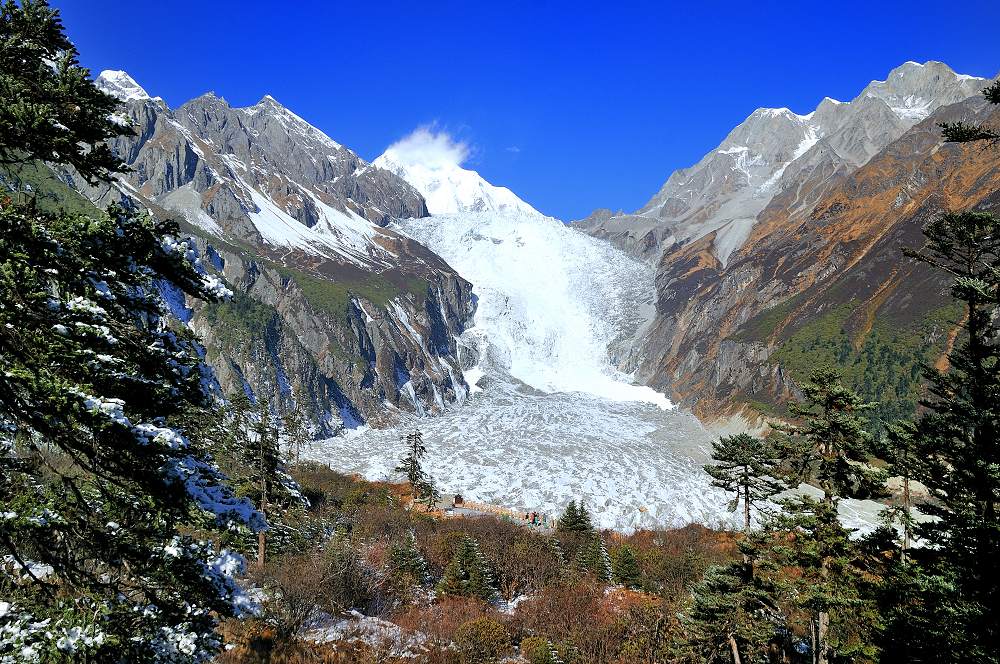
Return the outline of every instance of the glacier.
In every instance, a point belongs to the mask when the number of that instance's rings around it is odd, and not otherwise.
[[[435,417],[426,417],[415,402],[416,414],[396,412],[397,426],[380,430],[362,426],[311,446],[305,456],[372,480],[400,480],[394,469],[404,451],[401,437],[415,429],[421,430],[428,452],[426,468],[444,495],[459,494],[472,501],[557,517],[572,498],[587,504],[596,526],[626,532],[699,523],[715,527],[740,527],[737,515],[727,509],[728,496],[713,486],[701,466],[709,461],[713,436],[694,416],[674,407],[665,395],[635,382],[622,368],[653,314],[654,266],[538,212],[503,188],[492,186],[475,173],[447,160],[417,168],[394,161],[395,171],[426,196],[432,217],[397,220],[392,227],[430,248],[473,284],[476,312],[472,323],[458,339],[463,374],[470,387]],[[845,505],[845,521],[854,526],[873,522],[871,505]],[[451,145],[431,135],[437,155]],[[390,165],[381,157],[372,163]]]

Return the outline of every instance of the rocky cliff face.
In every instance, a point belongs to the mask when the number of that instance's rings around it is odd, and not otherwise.
[[[903,257],[900,248],[921,246],[923,224],[941,211],[996,207],[1000,178],[1000,157],[994,152],[942,144],[937,122],[952,119],[983,119],[988,110],[978,94],[985,80],[956,74],[941,63],[904,63],[884,81],[873,81],[850,103],[824,99],[813,113],[799,116],[786,109],[758,109],[696,166],[676,172],[646,206],[630,216],[601,211],[575,226],[657,263],[656,317],[629,363],[640,379],[667,393],[708,421],[738,414],[777,414],[812,367],[822,362],[842,368],[848,381],[868,397],[882,401],[881,415],[906,415],[915,408],[920,388],[919,363],[938,359],[952,340],[956,312],[950,308],[943,280]]]
[[[135,136],[119,138],[113,146],[131,168],[115,188],[91,189],[62,175],[99,204],[127,198],[158,216],[172,216],[197,237],[204,255],[236,293],[232,302],[213,306],[170,297],[176,316],[200,333],[225,391],[247,389],[274,402],[282,412],[295,407],[322,424],[321,434],[360,422],[386,424],[398,409],[423,413],[438,413],[467,394],[455,339],[474,313],[470,285],[429,249],[386,226],[392,218],[426,216],[424,197],[396,175],[368,164],[268,96],[249,108],[236,108],[210,93],[172,110],[159,98],[152,98],[124,72],[104,72],[97,83],[123,100],[122,119],[136,128]]]
[[[919,396],[919,364],[938,360],[952,340],[958,313],[947,299],[947,284],[940,276],[902,256],[902,248],[922,246],[921,227],[942,211],[1000,208],[1000,154],[978,148],[942,144],[937,122],[961,119],[1000,121],[1000,113],[986,118],[988,110],[980,100],[972,99],[939,110],[881,151],[863,166],[834,184],[804,178],[800,187],[783,191],[762,210],[746,243],[723,264],[714,253],[715,232],[663,254],[657,271],[657,318],[649,331],[639,375],[654,386],[669,387],[678,400],[709,421],[750,408],[763,413],[780,412],[780,404],[798,391],[796,385],[819,363],[843,368],[846,379],[869,398],[880,400],[882,415],[911,414]],[[804,208],[796,202],[816,188],[816,204]]]

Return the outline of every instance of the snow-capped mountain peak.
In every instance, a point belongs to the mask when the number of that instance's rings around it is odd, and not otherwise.
[[[95,81],[96,86],[103,91],[116,97],[126,102],[150,99],[150,95],[126,72],[121,70],[104,70]]]
[[[464,144],[453,141],[447,134],[420,128],[407,137],[389,147],[384,153],[372,162],[374,166],[384,169],[402,178],[424,196],[430,214],[449,214],[465,212],[497,212],[527,215],[541,215],[538,211],[514,194],[510,189],[490,184],[474,170],[463,168],[460,163],[468,156],[468,149]]]

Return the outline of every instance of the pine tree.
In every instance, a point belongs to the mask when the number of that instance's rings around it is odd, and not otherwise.
[[[764,533],[740,542],[743,560],[709,568],[704,577],[692,590],[692,605],[681,619],[686,631],[688,644],[699,655],[699,661],[741,664],[770,661],[768,656],[769,648],[785,625],[777,603],[777,591],[767,574],[760,573],[758,568],[768,562],[761,559],[760,543],[770,538],[771,533]]]
[[[308,503],[302,495],[299,487],[287,472],[280,455],[280,431],[275,417],[266,399],[259,399],[256,405],[252,404],[248,395],[242,391],[231,398],[231,406],[233,437],[227,442],[231,446],[227,453],[231,461],[227,466],[228,472],[239,493],[252,499],[262,513],[267,515],[271,527],[267,534],[263,531],[257,533],[257,566],[263,568],[267,556],[268,540],[280,530],[287,531],[287,525],[283,523],[286,510],[293,506],[304,506]]]
[[[579,549],[574,561],[574,565],[578,570],[592,574],[600,581],[610,581],[613,574],[612,564],[606,547],[600,534],[595,532],[590,534]]]
[[[497,595],[488,566],[479,549],[478,543],[470,537],[466,536],[460,542],[451,560],[445,568],[442,578],[437,586],[437,590],[440,594],[470,597],[476,597],[485,601],[492,601]]]
[[[406,453],[400,460],[399,465],[395,468],[395,472],[403,473],[411,487],[415,502],[424,502],[428,511],[439,501],[440,495],[432,479],[423,469],[423,460],[426,455],[426,448],[422,439],[421,431],[413,431],[404,438]]]
[[[634,552],[631,547],[627,545],[623,545],[617,549],[613,558],[612,565],[612,577],[615,582],[629,589],[638,590],[642,585],[642,574]]]
[[[223,286],[197,269],[195,247],[178,237],[178,224],[136,216],[117,206],[91,215],[47,214],[7,200],[0,202],[0,568],[0,635],[0,658],[51,661],[202,661],[221,645],[215,627],[219,617],[239,615],[250,605],[234,580],[243,559],[186,534],[192,524],[217,526],[240,523],[260,530],[266,524],[249,502],[232,495],[197,437],[186,436],[174,422],[184,413],[211,408],[212,374],[200,359],[201,350],[187,328],[171,329],[157,284],[172,283],[192,297],[213,300],[225,295]],[[81,67],[55,13],[42,2],[5,3],[0,11],[0,158],[7,163],[39,157],[74,168],[89,178],[107,180],[119,164],[98,142],[121,131],[109,118],[115,102],[95,88]]]
[[[112,173],[125,170],[125,164],[114,155],[106,142],[130,130],[108,119],[118,107],[118,100],[98,89],[90,79],[90,71],[79,65],[77,51],[66,35],[57,11],[50,8],[45,0],[22,0],[19,4],[8,0],[0,6],[0,165],[13,166],[38,160],[71,166],[92,184],[110,179]]]
[[[884,484],[884,474],[868,465],[874,439],[866,429],[865,412],[874,406],[840,383],[840,374],[834,370],[822,368],[811,373],[810,381],[802,386],[805,402],[791,405],[789,411],[803,420],[802,426],[782,428],[787,435],[784,447],[797,479],[817,484],[822,491],[821,500],[800,496],[780,501],[784,512],[775,519],[774,530],[792,533],[790,544],[774,548],[780,559],[800,571],[791,593],[795,604],[810,616],[813,664],[825,664],[850,652],[869,654],[874,651],[871,634],[860,640],[841,638],[841,633],[830,633],[831,621],[839,625],[843,616],[868,610],[871,602],[863,596],[858,581],[861,574],[855,562],[857,548],[837,516],[841,497],[868,497],[879,494]]]
[[[591,519],[588,511],[582,501],[578,504],[576,500],[570,500],[563,514],[559,519],[557,523],[557,530],[561,532],[574,532],[587,533],[593,530]]]
[[[968,124],[960,121],[953,123],[942,123],[941,126],[944,139],[948,142],[961,143],[986,141],[993,145],[1000,143],[1000,130],[981,124]],[[982,94],[988,103],[995,105],[1000,104],[1000,79],[994,81],[982,90]]]
[[[305,398],[297,390],[293,402],[293,407],[282,417],[282,433],[284,437],[288,459],[293,462],[298,463],[302,452],[310,442],[310,433],[306,423],[306,419],[301,409]]]
[[[776,478],[781,460],[780,454],[768,441],[744,433],[732,436],[723,437],[713,444],[712,458],[715,463],[704,466],[705,471],[713,478],[713,485],[736,495],[729,505],[730,511],[736,511],[742,501],[743,506],[744,530],[749,533],[751,522],[751,509],[757,509],[757,504],[770,498],[785,489],[784,484]]]
[[[1000,301],[1000,220],[987,213],[969,212],[940,216],[925,227],[926,246],[910,255],[952,276],[951,296],[964,305],[963,335],[948,355],[949,368],[942,372],[928,367],[929,397],[925,400],[926,411],[912,432],[914,478],[925,485],[933,500],[917,508],[933,518],[919,523],[915,529],[933,555],[925,555],[926,573],[916,581],[923,591],[922,615],[911,615],[902,619],[928,626],[924,632],[929,652],[946,645],[943,661],[994,661],[1000,658],[1000,423],[1000,343],[995,312]]]
[[[389,567],[391,576],[399,586],[407,586],[424,584],[428,576],[427,564],[417,547],[415,535],[411,532],[408,536],[392,544],[389,554]]]
[[[898,525],[902,531],[902,540],[900,544],[900,561],[906,565],[911,546],[915,521],[913,515],[912,484],[914,471],[920,462],[917,447],[913,439],[915,426],[909,422],[889,424],[879,454],[887,463],[887,473],[900,478],[900,499],[898,503],[886,507],[881,514],[884,521],[891,529]]]

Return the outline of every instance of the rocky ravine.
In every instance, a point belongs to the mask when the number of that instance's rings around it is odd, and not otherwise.
[[[234,108],[211,92],[172,110],[160,98],[152,98],[124,72],[104,72],[97,83],[123,100],[122,119],[135,127],[136,135],[115,140],[114,147],[131,169],[114,188],[91,189],[67,172],[60,175],[100,204],[129,199],[158,215],[176,218],[197,240],[208,265],[222,274],[236,295],[228,304],[210,305],[169,297],[176,315],[201,335],[224,390],[249,389],[274,403],[281,412],[295,407],[321,426],[318,434],[331,434],[342,426],[365,422],[378,426],[392,421],[394,411],[439,412],[468,393],[455,342],[474,312],[470,285],[428,248],[385,226],[392,218],[426,216],[424,197],[396,175],[368,164],[268,96],[249,108]]]
[[[782,405],[817,363],[835,364],[844,371],[846,380],[868,397],[881,401],[880,416],[908,415],[915,408],[919,390],[919,363],[936,361],[946,349],[957,313],[949,308],[944,280],[902,257],[901,247],[920,247],[922,226],[940,211],[997,207],[1000,184],[1000,155],[993,151],[942,144],[938,122],[957,119],[997,121],[977,94],[986,81],[956,74],[940,63],[908,63],[891,72],[886,81],[873,81],[854,101],[845,104],[825,99],[813,113],[800,117],[785,109],[759,109],[696,167],[676,172],[647,206],[633,216],[599,214],[576,226],[656,262],[656,316],[630,363],[639,378],[695,411],[705,421],[721,422],[735,415],[782,414]]]

